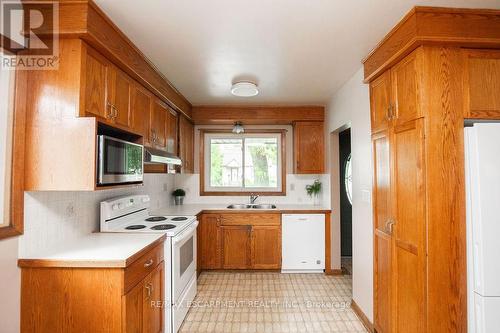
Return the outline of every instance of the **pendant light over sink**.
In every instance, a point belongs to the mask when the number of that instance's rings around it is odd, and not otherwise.
[[[257,86],[255,83],[247,81],[241,81],[233,84],[231,90],[232,95],[239,97],[252,97],[258,95],[259,91]]]

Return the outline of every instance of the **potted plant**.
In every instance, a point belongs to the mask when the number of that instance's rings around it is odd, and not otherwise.
[[[175,205],[182,205],[183,203],[184,198],[186,193],[183,189],[177,189],[173,191],[172,194],[174,198],[174,201]]]
[[[322,185],[322,183],[317,179],[311,185],[307,185],[306,188],[307,194],[314,199],[314,205],[319,205],[319,195],[321,191]]]

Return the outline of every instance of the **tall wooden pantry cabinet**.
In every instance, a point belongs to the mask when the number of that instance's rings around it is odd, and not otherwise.
[[[463,133],[464,123],[467,118],[486,119],[500,119],[500,11],[419,7],[414,7],[365,60],[365,81],[370,84],[373,166],[374,267],[374,330],[380,333],[467,332],[466,241],[465,224],[464,151]]]

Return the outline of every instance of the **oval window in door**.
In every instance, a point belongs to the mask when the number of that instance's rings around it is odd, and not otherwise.
[[[351,155],[350,153],[348,157],[346,160],[345,169],[344,184],[346,193],[349,201],[352,206],[352,168]]]

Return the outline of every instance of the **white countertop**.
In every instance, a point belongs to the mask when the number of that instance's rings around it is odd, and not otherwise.
[[[158,209],[151,212],[152,215],[166,216],[173,215],[178,215],[193,216],[205,211],[216,211],[239,212],[256,213],[260,212],[267,213],[271,212],[286,213],[292,213],[290,212],[298,213],[302,212],[315,213],[313,212],[323,213],[327,211],[332,211],[329,207],[318,205],[294,204],[276,204],[277,208],[268,210],[260,209],[229,209],[226,207],[230,204],[227,203],[223,204],[187,204],[176,206],[171,206]]]
[[[125,267],[138,258],[138,255],[159,243],[165,238],[165,234],[131,233],[93,233],[77,241],[55,249],[48,249],[35,255],[19,258],[19,266],[24,267]]]

